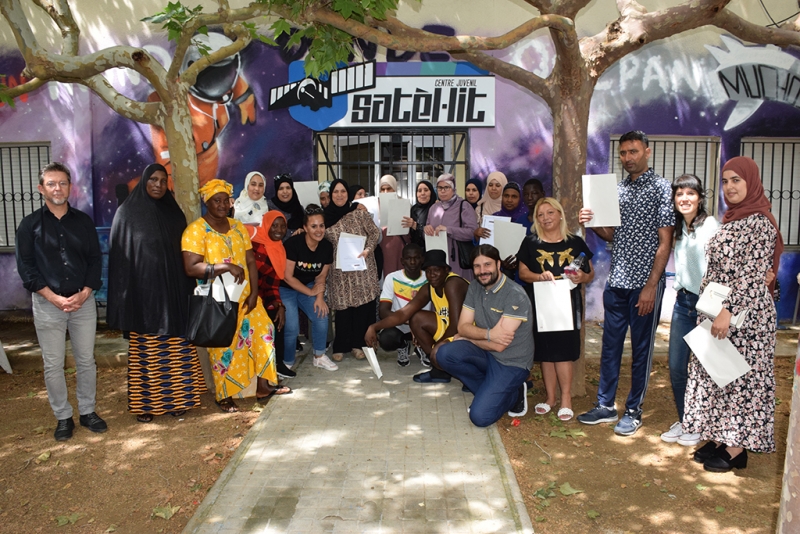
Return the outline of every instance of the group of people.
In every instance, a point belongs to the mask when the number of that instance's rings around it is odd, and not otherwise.
[[[527,413],[527,391],[534,361],[541,363],[546,396],[533,410],[542,416],[558,406],[557,417],[566,422],[574,417],[571,400],[572,366],[581,354],[582,286],[593,282],[592,250],[582,238],[568,231],[564,209],[557,199],[545,196],[541,180],[531,179],[521,187],[498,172],[466,184],[464,199],[457,194],[455,178],[448,174],[416,184],[416,202],[403,222],[409,236],[388,236],[358,200],[365,192],[339,179],[319,185],[320,205],[301,206],[290,175],[275,178],[275,196],[267,201],[265,175],[250,172],[238,199],[232,200],[233,186],[217,178],[200,188],[206,214],[189,224],[168,189],[167,169],[153,163],[117,212],[110,234],[108,322],[129,338],[129,411],[145,424],[160,414],[178,416],[199,405],[205,386],[196,348],[185,340],[188,297],[196,287],[226,272],[245,286],[239,298],[238,327],[230,346],[207,349],[217,403],[226,413],[238,410],[234,399],[255,380],[257,400],[293,392],[279,380],[295,376],[297,341],[305,315],[313,348],[312,367],[334,372],[346,353],[362,360],[364,344],[396,352],[398,365],[406,367],[416,353],[425,370],[412,378],[418,383],[443,383],[457,377],[474,396],[468,416],[478,427],[493,424],[506,412],[515,417]],[[775,309],[770,290],[782,251],[782,240],[753,159],[732,157],[723,167],[721,189],[727,208],[720,225],[706,210],[703,184],[693,175],[680,176],[671,184],[650,169],[648,136],[636,130],[621,136],[619,158],[627,174],[618,185],[621,226],[591,228],[598,237],[612,243],[610,270],[603,295],[604,321],[599,383],[595,407],[576,418],[583,424],[615,423],[614,432],[629,437],[640,429],[665,281],[665,269],[674,244],[677,295],[671,326],[669,364],[678,420],[662,437],[663,441],[699,447],[692,457],[711,472],[747,467],[747,451],[774,452],[774,381]],[[17,260],[24,286],[33,293],[34,318],[44,358],[47,392],[57,421],[56,440],[70,439],[74,426],[63,374],[64,331],[69,328],[77,365],[80,424],[100,433],[108,427],[95,412],[94,326],[96,315],[92,292],[100,287],[100,251],[90,218],[67,204],[72,179],[67,168],[55,162],[41,170],[39,188],[46,205],[22,221],[17,234]],[[724,388],[717,387],[682,338],[703,319],[712,320],[711,335],[731,341],[753,369]],[[533,285],[568,278],[573,328],[539,333]],[[498,249],[477,242],[490,234],[481,221],[486,214],[505,216],[529,228],[516,256],[500,259]],[[363,236],[363,270],[344,270],[334,265],[340,240],[344,234]],[[615,403],[625,336],[631,329],[631,387],[621,419]],[[717,317],[704,317],[695,307],[709,281],[731,288]],[[447,231],[449,250],[425,250],[425,237]],[[381,193],[398,193],[395,178],[387,174],[379,180]],[[581,224],[591,221],[594,213],[585,207],[577,215]],[[328,338],[331,311],[336,321],[330,354]],[[750,310],[739,327],[731,325],[731,317]]]

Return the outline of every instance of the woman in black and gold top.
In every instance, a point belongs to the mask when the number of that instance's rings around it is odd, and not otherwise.
[[[532,283],[568,278],[577,286],[570,291],[573,314],[573,330],[540,333],[534,319],[535,361],[541,363],[546,392],[546,402],[535,406],[536,414],[547,414],[555,403],[556,385],[561,387],[561,407],[558,412],[558,418],[566,422],[574,416],[571,407],[571,387],[574,362],[580,357],[581,347],[580,333],[583,310],[580,285],[593,281],[594,273],[591,263],[592,253],[583,239],[568,233],[563,208],[556,199],[549,197],[539,200],[534,209],[534,233],[524,240],[518,253],[520,279],[526,282],[533,306]],[[582,253],[586,256],[582,268],[572,275],[565,274],[563,269]]]

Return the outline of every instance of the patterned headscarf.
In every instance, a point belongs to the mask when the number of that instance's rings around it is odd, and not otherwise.
[[[197,191],[201,196],[204,203],[208,201],[208,199],[218,193],[223,192],[231,196],[233,191],[233,186],[225,181],[220,179],[212,179]]]

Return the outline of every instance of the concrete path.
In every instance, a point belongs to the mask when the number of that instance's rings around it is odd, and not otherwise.
[[[309,357],[297,367],[299,377],[284,382],[293,387],[294,394],[272,399],[186,527],[185,533],[438,533],[530,533],[534,532],[513,472],[495,425],[487,429],[476,428],[468,421],[467,410],[473,395],[461,392],[461,383],[426,385],[414,383],[410,377],[423,369],[416,359],[406,368],[398,367],[393,355],[379,354],[384,376],[378,381],[365,360],[357,361],[348,355],[336,373],[313,368]]]

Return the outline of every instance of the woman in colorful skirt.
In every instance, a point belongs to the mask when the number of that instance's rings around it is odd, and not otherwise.
[[[184,214],[167,188],[167,173],[163,166],[154,163],[145,169],[138,184],[116,212],[110,233],[109,278],[107,321],[112,328],[121,329],[129,339],[128,372],[128,409],[142,423],[151,422],[156,415],[168,414],[178,416],[200,405],[200,393],[205,392],[205,384],[195,348],[184,339],[189,299],[195,283],[185,274],[181,253],[181,237],[186,225]]]
[[[281,395],[291,393],[291,388],[278,386],[274,350],[274,326],[263,306],[257,290],[257,267],[249,235],[241,222],[227,217],[233,187],[223,180],[215,179],[210,181],[199,190],[207,209],[206,214],[189,224],[183,234],[182,241],[183,257],[186,273],[193,278],[211,280],[227,271],[238,282],[247,281],[239,298],[238,328],[230,347],[208,349],[216,391],[216,403],[223,412],[237,412],[238,408],[232,398],[246,388],[253,379],[257,379],[256,399],[262,401],[275,394]]]

